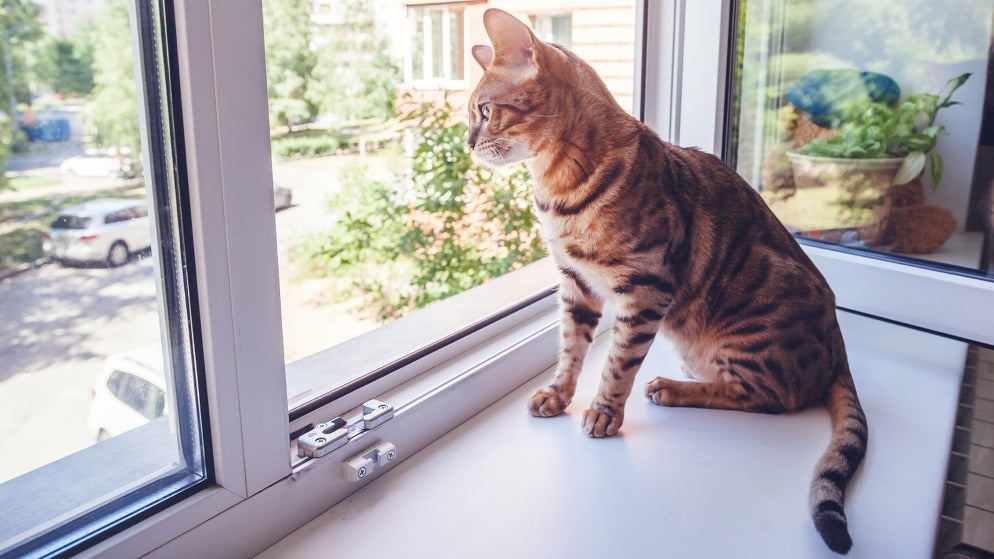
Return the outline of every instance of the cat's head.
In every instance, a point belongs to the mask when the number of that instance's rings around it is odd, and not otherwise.
[[[498,9],[488,9],[484,15],[484,25],[493,46],[477,45],[472,48],[472,56],[486,71],[471,96],[469,105],[470,127],[468,143],[479,159],[493,166],[503,166],[531,158],[563,136],[573,120],[586,116],[579,111],[580,99],[598,99],[616,106],[613,98],[602,81],[591,67],[565,48],[539,40],[526,25],[508,13]]]

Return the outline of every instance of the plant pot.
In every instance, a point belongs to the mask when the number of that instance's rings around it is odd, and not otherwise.
[[[888,210],[886,194],[904,158],[868,159],[847,159],[810,156],[788,150],[787,154],[796,187],[794,196],[771,203],[786,226],[802,233],[831,231],[841,234],[850,231],[856,232],[847,236],[850,241],[873,246],[880,236],[880,226]]]

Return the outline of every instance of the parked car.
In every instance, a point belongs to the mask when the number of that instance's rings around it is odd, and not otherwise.
[[[115,267],[125,264],[133,253],[149,248],[151,244],[150,222],[145,200],[113,198],[104,198],[90,201],[64,210],[58,215],[44,234],[43,251],[58,262],[105,262],[108,266]]]
[[[135,176],[133,165],[128,158],[104,154],[86,154],[88,155],[75,156],[64,160],[60,166],[61,174],[69,176],[105,178],[130,178]]]
[[[94,440],[103,440],[140,426],[168,413],[162,351],[158,344],[110,355],[107,359],[92,389],[92,399],[88,416],[88,429]]]
[[[292,206],[292,191],[289,189],[275,184],[273,185],[274,193],[274,198],[275,208],[277,211]]]

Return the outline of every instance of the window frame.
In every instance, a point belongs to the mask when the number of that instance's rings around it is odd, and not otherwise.
[[[479,365],[404,409],[355,447],[351,443],[327,456],[291,469],[287,446],[289,431],[281,331],[270,157],[243,157],[242,153],[269,154],[267,106],[261,3],[246,4],[237,0],[175,0],[177,50],[198,273],[204,363],[207,376],[216,485],[86,551],[83,556],[126,554],[165,557],[199,553],[208,546],[225,555],[245,555],[261,550],[369,482],[351,483],[341,479],[341,460],[378,440],[391,440],[405,459],[545,367],[536,356],[555,352],[555,325],[537,329],[493,354],[480,354]],[[719,153],[723,144],[731,1],[637,0],[635,111],[666,140]],[[994,333],[983,331],[982,310],[994,308],[994,283],[811,245],[804,245],[836,290],[841,307],[989,344],[994,343]],[[220,547],[215,535],[227,529],[241,534]],[[929,293],[929,305],[919,307],[917,293]]]
[[[174,29],[175,41],[164,46],[175,63],[171,69],[178,84],[190,214],[199,307],[193,318],[202,333],[202,347],[198,349],[206,379],[209,441],[213,456],[214,485],[82,551],[80,557],[147,554],[290,475],[288,424],[280,316],[271,165],[268,157],[244,158],[243,153],[269,153],[268,102],[265,77],[261,3],[248,6],[237,0],[176,0],[163,12]]]
[[[470,86],[466,77],[469,73],[467,56],[463,59],[461,67],[461,76],[448,75],[454,66],[452,59],[453,43],[457,33],[461,34],[462,43],[466,45],[466,32],[465,9],[463,4],[453,3],[451,4],[417,4],[407,6],[405,11],[404,70],[404,83],[398,86],[402,88],[424,90],[447,89],[464,89]],[[443,70],[440,74],[434,70],[431,49],[432,16],[433,12],[440,13],[442,45],[441,53],[442,57],[441,64]],[[422,64],[422,77],[414,77],[413,26],[413,14],[421,12],[422,30],[421,52]],[[450,18],[451,13],[456,15],[457,26],[462,29],[452,30]],[[431,77],[424,77],[426,65],[432,65]]]

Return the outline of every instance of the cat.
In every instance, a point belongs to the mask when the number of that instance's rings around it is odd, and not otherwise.
[[[474,45],[472,55],[485,71],[470,98],[469,148],[485,163],[496,167],[526,161],[535,180],[534,201],[550,251],[560,270],[561,337],[558,364],[551,383],[532,394],[528,407],[535,417],[559,416],[571,402],[580,369],[607,300],[617,309],[609,353],[596,397],[582,416],[582,429],[591,437],[615,436],[623,423],[625,403],[657,331],[667,335],[681,352],[686,372],[697,381],[678,381],[658,376],[647,384],[645,394],[654,404],[780,413],[826,404],[832,420],[832,440],[816,467],[808,501],[815,527],[831,550],[846,554],[852,544],[843,507],[846,486],[864,457],[868,425],[857,396],[835,311],[835,298],[825,279],[752,188],[716,156],[668,144],[621,108],[593,69],[568,49],[539,40],[527,26],[506,12],[491,8],[484,13],[484,26],[494,46]]]

